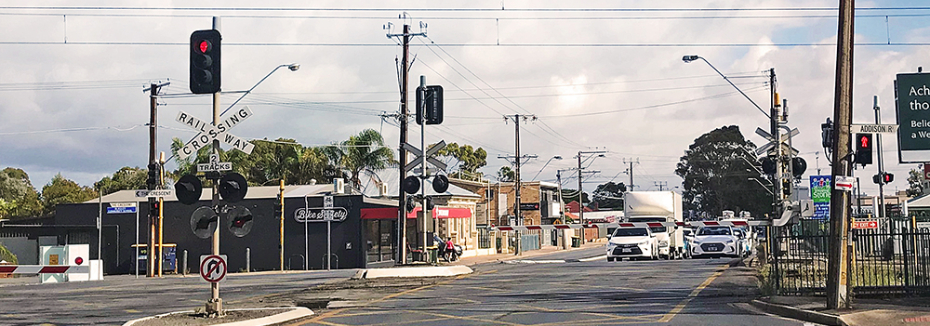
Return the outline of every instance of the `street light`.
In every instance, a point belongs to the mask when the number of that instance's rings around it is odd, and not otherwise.
[[[286,67],[292,71],[297,71],[301,65],[294,63],[291,64],[286,64],[280,65],[275,68],[260,80],[248,90],[244,93],[234,102],[226,109],[220,114],[221,116],[236,105],[236,104],[253,90],[266,79],[276,71],[281,68]]]
[[[708,61],[704,58],[700,56],[696,55],[685,55],[682,59],[686,64],[699,59],[702,60],[706,63],[725,80],[732,86],[749,101],[768,118],[771,119],[770,115],[767,113],[740,89],[727,77],[723,74]]]
[[[560,156],[556,155],[549,159],[534,177],[532,180],[536,180],[536,179],[549,163],[554,159],[560,160],[563,158]]]

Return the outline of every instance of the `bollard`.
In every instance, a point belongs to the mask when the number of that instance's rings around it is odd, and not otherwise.
[[[245,258],[246,265],[245,270],[246,268],[246,273],[250,272],[250,248],[246,248],[246,260]]]
[[[187,250],[183,250],[182,265],[182,274],[186,276],[188,271],[187,266],[188,251]]]

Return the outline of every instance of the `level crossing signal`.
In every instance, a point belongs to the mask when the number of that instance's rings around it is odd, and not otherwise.
[[[858,164],[867,165],[872,164],[872,152],[873,146],[872,137],[873,135],[869,133],[860,133],[855,135],[855,144],[856,148],[855,157],[855,163]]]
[[[190,89],[193,94],[210,94],[219,92],[221,88],[221,35],[219,31],[215,30],[199,30],[192,33],[190,39]]]

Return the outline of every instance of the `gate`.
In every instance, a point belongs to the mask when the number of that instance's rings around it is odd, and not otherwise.
[[[851,268],[853,292],[858,295],[899,294],[919,294],[930,293],[930,229],[918,229],[913,221],[887,219],[880,219],[878,229],[853,229],[853,239],[854,249],[852,253],[854,262]],[[829,222],[814,220],[803,220],[797,225],[773,228],[772,257],[772,264],[769,275],[776,293],[786,295],[825,295],[828,268],[829,246]]]

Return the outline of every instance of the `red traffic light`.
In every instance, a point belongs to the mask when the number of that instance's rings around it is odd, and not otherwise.
[[[889,173],[885,173],[883,176],[883,180],[885,184],[893,182],[894,178],[894,175]]]
[[[77,257],[75,260],[75,264],[77,265],[81,265],[84,261],[82,257]]]
[[[860,142],[860,148],[869,148],[870,140],[871,137],[865,136],[861,136],[859,140]]]
[[[204,54],[210,51],[212,47],[211,43],[209,41],[205,40],[201,40],[200,44],[199,45],[199,50]]]

